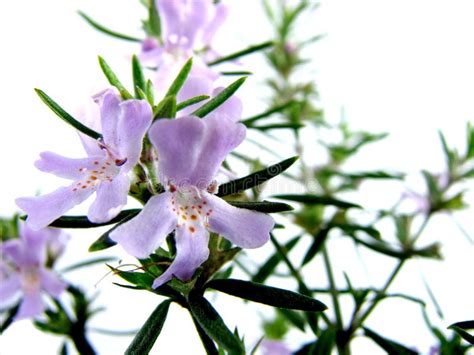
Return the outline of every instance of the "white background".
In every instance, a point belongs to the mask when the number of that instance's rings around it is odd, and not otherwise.
[[[297,36],[306,38],[316,33],[325,33],[327,37],[311,49],[315,67],[305,72],[305,78],[314,78],[318,84],[327,119],[334,122],[339,118],[342,107],[351,126],[378,132],[390,131],[390,138],[373,149],[367,149],[351,167],[355,169],[390,169],[410,172],[418,188],[416,172],[423,168],[439,171],[444,167],[436,130],[443,129],[450,142],[463,149],[466,122],[474,117],[474,54],[471,46],[474,41],[473,4],[467,0],[442,1],[334,0],[322,1],[320,10],[302,24]],[[14,197],[34,195],[37,190],[50,191],[58,186],[59,179],[36,171],[32,164],[40,151],[49,150],[73,157],[82,156],[81,147],[75,133],[48,110],[35,95],[33,87],[41,88],[72,112],[82,112],[89,96],[106,86],[95,57],[100,54],[126,79],[128,74],[127,59],[138,47],[106,37],[89,28],[75,11],[80,8],[100,22],[118,30],[140,36],[140,19],[145,15],[137,1],[126,0],[78,1],[2,1],[0,5],[0,29],[2,46],[0,64],[2,118],[0,122],[0,142],[2,167],[0,215],[8,216],[15,212]],[[474,318],[472,275],[473,261],[472,247],[450,218],[441,215],[430,225],[421,241],[427,243],[438,240],[444,243],[445,262],[412,262],[403,272],[392,290],[410,292],[427,300],[427,294],[421,282],[421,273],[429,281],[445,314],[445,319],[437,324],[442,328],[456,321]],[[90,294],[99,293],[97,304],[107,306],[109,311],[97,317],[92,326],[118,330],[134,329],[140,326],[159,300],[151,295],[119,289],[112,285],[113,277],[106,276],[106,267],[98,267],[85,272],[66,275],[71,281],[78,282],[90,290]],[[368,325],[382,331],[384,335],[415,345],[425,354],[434,341],[426,331],[418,307],[404,302],[388,302],[370,317]],[[268,39],[272,33],[256,0],[229,1],[233,6],[230,19],[219,36],[216,47],[224,54]],[[342,281],[342,270],[349,271],[361,285],[381,284],[392,266],[364,251],[357,253],[343,240],[335,240],[332,245],[338,250],[333,259],[337,280]],[[187,313],[173,306],[163,331],[153,351],[160,354],[199,354],[202,350]],[[27,320],[13,325],[0,339],[1,354],[55,353],[60,343],[59,338],[38,333]],[[271,315],[270,308],[245,305],[230,297],[222,297],[216,305],[230,327],[237,325],[250,344],[260,337],[259,314]],[[255,74],[241,92],[246,115],[257,113],[265,107],[266,91],[260,88],[268,68],[253,56],[243,62]],[[101,232],[75,232],[64,265],[87,257],[87,247]],[[389,205],[400,191],[363,187],[363,204],[370,207]],[[100,354],[122,353],[132,338],[91,335]],[[354,345],[354,354],[377,353],[378,349],[358,338]],[[469,211],[463,211],[456,217],[470,234],[474,232]],[[316,263],[308,281],[316,286],[325,284]],[[292,332],[286,341],[293,348],[310,336]],[[269,244],[260,251],[250,252],[247,261],[271,253],[272,248]],[[318,163],[318,155],[311,154],[311,162]],[[116,248],[105,255],[115,255],[121,251]],[[84,206],[74,212],[85,212]]]

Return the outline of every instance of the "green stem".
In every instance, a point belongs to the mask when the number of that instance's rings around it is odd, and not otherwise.
[[[398,263],[394,270],[393,270],[388,279],[378,294],[376,295],[371,304],[361,316],[356,321],[352,327],[354,331],[360,327],[376,307],[381,299],[383,299],[385,294],[392,283],[398,274],[405,263],[406,259],[401,259]]]
[[[388,289],[393,282],[405,263],[407,259],[398,260],[398,264],[392,272],[382,288],[373,299],[370,305],[361,316],[352,320],[350,328],[348,331],[351,335],[360,327],[369,316],[379,303],[384,297]],[[428,214],[419,228],[417,232],[412,239],[412,245],[414,245],[416,241],[421,235],[428,223],[431,216],[432,215]]]
[[[74,344],[79,354],[84,355],[95,355],[96,353],[94,349],[87,338],[85,334],[85,329],[81,328],[83,329],[75,329],[71,332],[70,337]]]
[[[309,297],[313,297],[313,292],[308,288],[299,272],[295,267],[288,257],[286,251],[280,244],[271,232],[270,237],[272,243],[280,255],[282,259],[287,266],[290,271],[291,275],[294,277],[298,284],[299,291],[303,294]],[[327,325],[332,325],[329,319],[325,313],[320,313],[321,317]]]
[[[329,257],[326,247],[323,247],[322,252],[327,275],[330,287],[330,292],[334,307],[337,329],[343,329],[343,324],[342,315],[339,302],[339,293],[336,286],[333,273],[332,268]]]

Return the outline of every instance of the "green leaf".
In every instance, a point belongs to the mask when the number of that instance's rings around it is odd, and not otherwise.
[[[175,79],[169,88],[165,96],[177,96],[179,92],[184,84],[192,68],[193,62],[193,58],[191,57],[183,66]]]
[[[455,151],[450,150],[445,137],[443,133],[440,131],[438,131],[439,136],[442,146],[446,161],[448,169],[449,172],[453,172],[456,162],[456,155]]]
[[[111,239],[110,239],[109,235],[118,225],[101,235],[98,239],[91,244],[88,249],[89,252],[93,252],[102,250],[107,249],[116,245],[117,243]]]
[[[231,54],[222,57],[215,60],[206,64],[210,66],[216,65],[221,63],[239,58],[253,53],[259,51],[272,47],[274,45],[273,41],[267,41],[260,44],[250,46],[247,48]]]
[[[359,238],[354,234],[348,234],[353,238],[356,243],[361,244],[370,249],[376,252],[399,259],[407,259],[416,256],[437,259],[441,259],[439,243],[434,243],[426,247],[418,249],[413,249],[407,248],[403,250],[396,249],[389,244],[381,241],[375,241],[371,242],[365,241]]]
[[[94,139],[99,139],[103,136],[97,132],[87,127],[81,123],[73,117],[63,109],[45,93],[39,89],[34,89],[42,101],[60,118],[75,128],[79,131],[90,137]]]
[[[465,154],[466,159],[470,159],[470,158],[474,157],[474,126],[473,128],[470,122],[468,122],[466,132],[467,130],[467,137],[466,152],[466,156]]]
[[[135,92],[135,97],[139,99],[143,98],[146,88],[146,81],[144,76],[142,67],[136,55],[132,55],[132,73]]]
[[[87,216],[63,216],[52,222],[49,226],[59,228],[70,228],[74,229],[79,228],[92,228],[104,226],[116,223],[121,221],[125,218],[131,218],[137,215],[142,209],[130,209],[121,211],[116,217],[107,222],[101,223],[94,223],[90,222]]]
[[[0,324],[0,334],[4,334],[2,333],[12,324],[17,313],[19,309],[20,305],[20,303],[17,304],[8,310],[6,315],[2,320]]]
[[[320,312],[326,310],[327,308],[322,302],[300,294],[290,291],[252,282],[233,279],[223,279],[219,280],[212,280],[207,283],[206,287],[210,288],[241,298],[255,302],[261,303],[275,307],[315,312]]]
[[[358,231],[362,231],[377,240],[381,240],[381,233],[376,229],[370,226],[366,226],[350,223],[329,222],[331,223],[328,223],[328,227],[333,228],[338,228],[345,232],[345,233],[352,234]]]
[[[329,227],[328,227],[320,229],[313,237],[314,238],[313,242],[308,249],[303,259],[301,266],[303,266],[310,262],[322,249],[328,237],[331,228]]]
[[[276,113],[281,112],[295,104],[295,101],[290,101],[288,102],[274,107],[264,112],[257,115],[253,116],[250,117],[241,121],[241,123],[242,123],[248,127],[253,125],[251,124],[261,119],[266,118]]]
[[[90,25],[97,30],[103,33],[119,39],[136,42],[142,42],[142,39],[122,34],[109,29],[103,26],[92,19],[89,16],[84,13],[78,10],[78,14]]]
[[[305,344],[301,349],[294,353],[294,355],[305,355],[309,354],[314,355],[324,355],[331,354],[334,347],[336,338],[336,334],[333,327],[326,329],[321,333],[316,341]]]
[[[364,327],[363,328],[365,335],[371,339],[376,343],[389,354],[406,355],[414,355],[419,353],[408,348],[403,345],[383,337],[368,328]]]
[[[123,85],[107,63],[103,58],[99,56],[98,58],[100,66],[109,83],[113,86],[117,88],[120,93],[121,97],[125,100],[133,99],[133,97],[127,90]]]
[[[246,176],[229,182],[224,184],[220,185],[217,195],[221,197],[233,194],[236,194],[240,192],[257,186],[282,173],[295,163],[298,158],[297,156],[290,158],[253,173]]]
[[[91,266],[97,264],[103,264],[115,261],[118,259],[116,257],[98,257],[100,258],[95,258],[79,262],[62,269],[59,273],[64,273],[79,269],[84,267]]]
[[[430,198],[433,204],[437,204],[440,201],[441,197],[441,193],[438,187],[438,184],[436,178],[429,172],[425,170],[422,170],[421,172],[425,180],[425,182],[427,186]]]
[[[10,218],[1,218],[0,216],[0,242],[3,242],[7,240],[12,239],[18,238],[19,234],[18,228],[19,228],[18,224],[19,216],[17,213]]]
[[[201,102],[210,98],[210,96],[206,95],[200,95],[184,101],[177,104],[176,111],[179,111],[187,107],[195,104]]]
[[[282,259],[282,257],[280,253],[277,252],[271,256],[261,267],[257,273],[252,277],[251,281],[258,283],[264,283],[269,276],[271,275]],[[283,246],[284,250],[288,253],[298,242],[300,240],[300,236],[296,236],[296,237],[292,239]]]
[[[467,207],[466,203],[464,201],[464,191],[458,193],[454,196],[446,200],[441,202],[438,207],[437,210],[458,210],[463,209]]]
[[[396,236],[400,243],[403,245],[407,244],[410,240],[411,226],[413,220],[413,216],[405,215],[401,215],[399,216],[394,216],[394,221],[396,229]]]
[[[261,131],[265,131],[275,129],[292,129],[296,130],[304,127],[304,124],[298,123],[277,123],[273,124],[264,125],[256,126],[249,126],[249,128],[256,129]]]
[[[147,100],[150,104],[150,105],[154,106],[154,89],[153,84],[151,80],[146,81],[145,94],[147,98]]]
[[[154,279],[151,275],[142,272],[128,271],[122,271],[116,268],[109,266],[112,272],[128,282],[136,286],[141,287],[145,289],[152,289],[151,285],[152,286]]]
[[[345,209],[350,208],[362,208],[360,205],[349,202],[344,201],[330,197],[307,194],[298,195],[296,194],[286,194],[282,195],[278,195],[272,196],[275,198],[297,202],[310,205],[327,205],[334,206]]]
[[[242,77],[231,84],[223,90],[217,95],[205,104],[193,112],[191,115],[197,116],[202,118],[214,110],[221,105],[236,92],[245,81],[247,77]]]
[[[64,341],[60,349],[60,353],[58,354],[63,355],[67,355],[69,354],[67,345],[67,341]]]
[[[391,179],[402,180],[405,175],[406,174],[398,173],[390,173],[383,171],[365,171],[367,172],[349,173],[340,173],[334,172],[335,174],[350,178],[351,179]]]
[[[195,326],[202,343],[204,348],[205,348],[207,355],[218,355],[219,353],[213,341],[199,324],[196,320],[197,319],[193,318],[193,322]]]
[[[188,299],[189,307],[192,316],[208,335],[212,338],[221,346],[227,350],[229,354],[238,355],[244,354],[245,352],[240,342],[227,327],[218,313],[212,306],[203,296],[191,292]]]
[[[246,76],[253,75],[253,73],[249,71],[223,71],[219,73],[224,76]]]
[[[176,103],[176,96],[172,95],[173,96],[166,96],[157,106],[154,111],[154,120],[162,118],[172,118],[176,117],[176,112],[177,108]]]
[[[136,335],[131,343],[125,352],[126,355],[141,355],[148,354],[151,350],[162,329],[166,319],[171,301],[167,300],[159,304],[146,321],[140,330]]]
[[[226,201],[231,205],[238,208],[242,208],[256,211],[264,213],[272,213],[285,212],[293,210],[293,207],[287,204],[283,203],[279,203],[267,201],[258,201],[254,202],[248,201]]]
[[[472,345],[474,345],[474,336],[470,334],[465,330],[468,329],[474,329],[474,320],[470,320],[472,321],[464,321],[455,323],[450,325],[448,328],[453,330],[461,337]]]
[[[103,234],[95,241],[91,244],[88,250],[90,252],[92,252],[106,249],[118,244],[109,237],[110,233],[122,224],[128,221],[133,218],[136,214],[131,213],[127,216],[126,216],[121,220],[112,228],[107,231]]]
[[[155,37],[159,37],[161,34],[161,23],[159,13],[156,4],[157,3],[153,0],[148,0],[148,17],[147,26],[148,34]]]

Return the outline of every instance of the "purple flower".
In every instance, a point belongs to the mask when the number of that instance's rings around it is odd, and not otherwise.
[[[292,352],[283,341],[277,340],[265,339],[261,342],[260,346],[261,352],[264,355],[290,355],[293,353]]]
[[[156,0],[162,23],[162,45],[155,38],[148,38],[142,42],[140,58],[145,65],[158,68],[157,74],[154,81],[156,88],[160,91],[166,90],[174,79],[185,62],[197,51],[205,50],[205,53],[214,53],[210,46],[215,34],[227,17],[228,10],[227,6],[221,3],[214,5],[212,0]],[[202,58],[196,56],[193,61],[193,67],[189,77],[198,80],[208,80],[211,84],[218,78],[218,74],[208,67],[205,63],[209,56]],[[184,86],[190,85],[189,80]],[[202,92],[198,95],[207,94]]]
[[[88,158],[75,159],[67,158],[52,152],[44,152],[40,154],[40,158],[35,164],[38,169],[74,181],[70,186],[60,188],[48,194],[37,197],[30,197],[18,198],[15,203],[28,214],[27,221],[31,228],[38,230],[46,226],[75,206],[85,200],[96,191],[97,197],[89,209],[88,214],[89,220],[96,223],[108,221],[117,215],[126,203],[130,184],[127,174],[138,161],[141,151],[143,138],[151,122],[152,114],[149,104],[144,100],[127,100],[122,102],[114,90],[107,90],[95,99],[100,108],[103,139],[87,149]]]
[[[269,233],[274,225],[273,219],[266,214],[234,207],[222,199],[213,195],[217,188],[217,184],[213,180],[226,155],[243,141],[246,131],[242,124],[234,122],[228,118],[212,115],[201,119],[191,116],[172,120],[162,119],[153,124],[148,135],[157,151],[159,159],[158,165],[161,182],[167,186],[167,191],[151,198],[137,217],[115,229],[109,236],[121,245],[126,251],[138,258],[144,258],[151,254],[164,240],[167,235],[174,230],[177,250],[176,258],[164,273],[154,281],[153,288],[158,287],[168,281],[174,276],[184,281],[189,280],[197,268],[208,258],[209,252],[208,247],[209,231],[220,234],[238,246],[245,248],[255,248],[264,244],[269,238]]]
[[[65,240],[65,236],[63,232],[59,230],[47,228],[35,231],[23,223],[20,226],[20,235],[19,239],[12,239],[0,244],[0,302],[2,305],[8,303],[12,300],[20,293],[22,294],[22,300],[18,312],[15,317],[16,320],[33,317],[42,313],[44,309],[44,304],[42,300],[41,293],[43,291],[53,297],[57,298],[66,287],[66,283],[60,280],[58,276],[50,269],[45,266],[46,258],[51,252],[50,245],[54,244],[53,250],[57,248],[57,244],[59,240]]]

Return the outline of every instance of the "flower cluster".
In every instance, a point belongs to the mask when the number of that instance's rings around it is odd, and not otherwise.
[[[177,254],[169,268],[155,280],[153,287],[157,288],[174,277],[186,282],[209,257],[208,241],[210,232],[220,234],[239,247],[256,248],[265,243],[274,224],[273,219],[264,213],[234,207],[215,195],[217,188],[215,178],[226,156],[244,140],[247,128],[239,122],[243,104],[233,95],[203,118],[191,115],[196,106],[192,105],[182,109],[179,118],[167,117],[153,120],[154,105],[143,99],[122,99],[120,94],[111,88],[94,97],[100,111],[100,139],[93,141],[88,138],[83,140],[88,157],[77,159],[67,158],[52,152],[43,152],[36,164],[37,169],[74,181],[72,183],[42,196],[17,198],[17,205],[27,213],[27,222],[30,228],[37,230],[44,228],[95,193],[96,197],[86,216],[92,223],[105,223],[116,217],[126,204],[135,168],[148,163],[147,169],[153,169],[152,175],[157,176],[165,191],[149,198],[141,212],[133,219],[120,225],[110,233],[110,238],[120,244],[129,253],[138,258],[146,258],[161,245],[166,236],[174,232]],[[142,61],[153,60],[158,67],[158,75],[170,75],[199,48],[210,48],[211,39],[227,13],[223,4],[214,5],[211,0],[189,1],[157,0],[163,24],[162,45],[150,38],[143,43]],[[195,60],[192,69],[178,94],[178,102],[201,95],[218,95],[224,88],[213,88],[216,75],[200,60]],[[143,158],[142,147],[155,151]]]
[[[39,95],[55,113],[78,129],[87,156],[79,158],[69,158],[53,152],[42,152],[34,165],[41,171],[69,180],[64,186],[39,196],[17,198],[16,203],[26,214],[26,221],[20,224],[20,237],[0,243],[0,300],[14,315],[13,320],[43,316],[36,319],[36,325],[44,330],[70,337],[80,353],[92,353],[93,349],[85,338],[85,324],[92,312],[84,293],[75,286],[66,284],[51,268],[64,247],[61,241],[65,236],[59,228],[65,226],[63,222],[77,218],[90,227],[118,223],[106,233],[108,240],[119,245],[140,262],[159,259],[164,241],[174,240],[168,247],[166,269],[156,267],[147,288],[159,294],[166,288],[159,288],[174,278],[182,282],[172,283],[170,287],[190,287],[183,284],[206,275],[206,282],[231,257],[241,248],[258,248],[269,240],[275,222],[268,214],[234,206],[217,195],[219,174],[224,170],[222,166],[228,155],[244,141],[247,129],[241,122],[242,102],[233,94],[238,86],[220,87],[215,84],[220,75],[205,63],[217,57],[211,45],[212,38],[227,16],[227,6],[209,0],[156,0],[156,4],[162,23],[160,35],[143,41],[140,55],[133,58],[135,93],[134,97],[120,84],[110,68],[102,68],[112,86],[93,97],[100,113],[89,128],[68,114],[43,92]],[[121,218],[131,210],[124,210],[129,194],[139,200],[144,206],[133,218]],[[95,195],[86,216],[63,216],[76,206],[90,198]],[[59,298],[66,288],[73,300],[71,318]],[[156,69],[154,86],[145,81],[143,66]],[[228,240],[225,247],[209,248],[210,240],[221,240],[220,236]],[[210,273],[195,273],[207,260],[211,261],[202,268]],[[194,100],[178,109],[176,104],[190,99]],[[54,302],[44,303],[44,295],[52,297]],[[13,307],[20,294],[22,302]],[[171,110],[162,109],[171,101]],[[163,100],[155,103],[155,96]]]
[[[35,166],[42,171],[54,174],[60,177],[73,180],[72,184],[45,195],[37,197],[25,198],[18,198],[15,203],[28,214],[27,223],[34,229],[44,228],[76,205],[81,203],[95,192],[97,196],[94,202],[89,208],[88,217],[90,221],[98,223],[108,221],[117,215],[126,203],[130,184],[127,174],[137,163],[141,152],[143,138],[151,122],[151,108],[145,100],[128,100],[121,102],[120,97],[114,90],[110,89],[99,95],[95,98],[100,108],[102,132],[103,138],[91,144],[84,140],[88,157],[79,159],[67,158],[51,152],[43,152]]]
[[[42,313],[45,307],[41,296],[43,292],[55,298],[59,296],[66,287],[66,283],[60,279],[56,273],[49,267],[60,255],[64,248],[67,237],[64,233],[57,229],[46,228],[35,231],[22,222],[18,239],[11,239],[0,243],[0,301],[1,305],[12,303],[19,294],[23,296],[19,309],[15,316],[16,320],[34,317]]]

